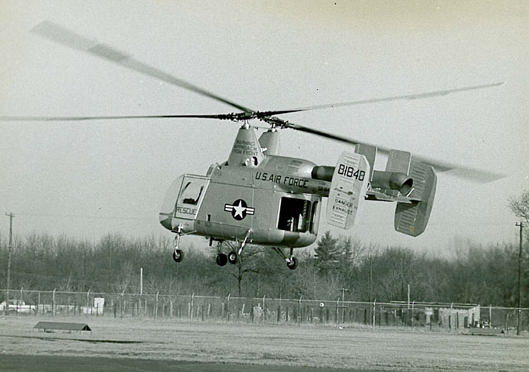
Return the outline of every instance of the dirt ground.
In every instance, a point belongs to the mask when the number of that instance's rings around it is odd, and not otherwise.
[[[144,319],[19,317],[0,317],[0,362],[2,357],[22,355],[43,356],[118,358],[130,358],[139,360],[197,362],[295,368],[302,367],[388,371],[529,371],[529,338],[510,336],[473,336],[464,334],[436,333],[425,330],[379,329],[352,327],[297,325],[267,325],[228,323],[190,322]],[[32,329],[40,321],[87,323],[93,332],[60,332],[46,333]]]

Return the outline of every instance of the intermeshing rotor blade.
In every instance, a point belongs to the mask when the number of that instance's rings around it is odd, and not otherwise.
[[[413,159],[420,161],[432,166],[438,172],[452,171],[451,174],[455,176],[476,182],[485,183],[494,181],[506,177],[504,174],[497,173],[460,165],[435,159],[428,158],[423,156],[413,154]],[[271,124],[304,132],[309,133],[330,139],[354,145],[360,144],[372,146],[376,147],[378,152],[387,154],[392,149],[363,141],[333,134],[285,121],[275,117],[273,117],[265,120]]]
[[[226,104],[242,111],[238,113],[210,115],[156,115],[134,116],[100,116],[48,117],[32,116],[20,117],[6,116],[0,117],[0,121],[74,121],[120,119],[178,118],[200,118],[230,120],[246,120],[256,118],[278,127],[293,129],[350,144],[363,144],[377,147],[379,152],[388,153],[391,149],[342,136],[328,133],[319,130],[288,122],[272,115],[277,115],[305,111],[401,100],[410,100],[436,97],[458,92],[481,89],[498,86],[504,84],[503,82],[428,92],[416,94],[387,97],[305,107],[295,109],[259,112],[245,107],[185,81],[156,68],[136,60],[130,55],[105,44],[88,39],[49,21],[44,21],[33,28],[32,32],[43,37],[76,50],[82,51],[114,63],[126,68],[188,90]],[[454,170],[454,175],[476,181],[483,182],[488,182],[504,177],[503,175],[462,166],[414,155],[414,159],[416,159],[433,166],[438,172]]]
[[[250,109],[205,90],[156,68],[148,65],[136,60],[130,55],[105,44],[88,39],[49,21],[45,21],[40,23],[31,30],[33,33],[76,50],[85,52],[114,63],[126,68],[160,80],[179,87],[183,88],[224,103],[245,112],[254,112]]]
[[[153,115],[131,116],[63,116],[59,117],[33,116],[0,116],[0,121],[78,121],[101,120],[130,119],[152,119],[154,118],[159,119],[182,118],[201,118],[210,119],[231,120],[234,114],[220,114],[218,115]]]
[[[438,172],[450,171],[451,175],[471,181],[481,183],[486,183],[495,181],[506,177],[505,174],[498,173],[476,168],[461,165],[447,162],[418,155],[413,154],[413,159],[421,161],[434,167],[434,169]]]
[[[416,94],[396,96],[370,99],[346,102],[330,104],[326,104],[286,110],[270,111],[257,112],[257,117],[263,117],[275,115],[292,113],[306,111],[324,109],[348,106],[359,105],[402,100],[411,100],[429,98],[447,95],[453,93],[461,92],[465,91],[482,89],[499,86],[505,84],[505,82],[500,82],[496,83],[493,83],[481,85],[477,85],[451,89],[445,90],[433,91]]]

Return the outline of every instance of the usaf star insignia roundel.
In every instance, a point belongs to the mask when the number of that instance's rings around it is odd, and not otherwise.
[[[233,205],[226,204],[224,208],[225,211],[230,212],[231,212],[233,218],[237,220],[243,220],[246,216],[247,215],[253,215],[255,211],[255,208],[248,207],[246,202],[241,199],[237,199],[233,204]]]

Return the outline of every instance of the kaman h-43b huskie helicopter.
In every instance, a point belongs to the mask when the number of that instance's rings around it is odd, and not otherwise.
[[[29,120],[58,121],[151,118],[194,118],[228,120],[242,123],[227,161],[212,165],[205,176],[185,174],[176,179],[167,193],[160,214],[160,224],[176,234],[173,259],[179,263],[184,257],[178,246],[181,235],[193,234],[210,238],[210,245],[217,241],[217,264],[236,263],[248,243],[272,247],[283,257],[291,270],[298,265],[292,249],[310,245],[316,240],[323,198],[328,198],[326,213],[328,224],[344,229],[350,229],[353,225],[359,208],[365,200],[391,202],[397,202],[393,224],[397,232],[416,237],[425,231],[433,205],[437,181],[436,172],[459,168],[464,177],[486,182],[500,177],[496,174],[412,155],[410,152],[394,150],[321,131],[286,121],[276,116],[301,111],[388,101],[424,98],[501,85],[497,83],[410,95],[324,105],[279,111],[257,111],[240,105],[138,61],[127,54],[107,45],[90,40],[50,22],[41,22],[31,32],[77,50],[83,51],[124,67],[224,103],[240,111],[235,113],[210,115],[177,115],[90,117],[2,117],[1,120]],[[355,145],[355,152],[344,151],[334,166],[319,166],[311,161],[279,155],[279,130],[288,128]],[[248,124],[252,119],[270,124],[270,129],[257,138],[255,128]],[[374,170],[374,163],[378,151],[387,154],[388,160],[384,170]],[[221,246],[224,241],[237,241],[237,249],[224,254]]]

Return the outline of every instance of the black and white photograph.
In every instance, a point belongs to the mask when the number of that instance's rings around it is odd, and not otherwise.
[[[349,0],[111,0],[0,0],[0,370],[5,371],[418,371],[469,371],[504,372],[529,370],[529,60],[529,3],[521,0]]]

